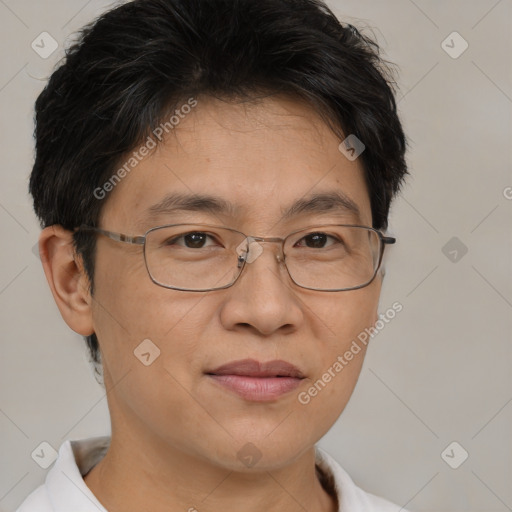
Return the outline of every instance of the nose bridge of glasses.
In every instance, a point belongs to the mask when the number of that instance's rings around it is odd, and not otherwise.
[[[249,236],[247,237],[249,241],[263,242],[278,243],[282,243],[284,239],[279,237],[263,237]]]
[[[246,240],[248,249],[248,254],[245,255],[245,260],[247,263],[251,263],[254,261],[262,254],[263,250],[261,243],[277,243],[281,244],[281,253],[275,254],[276,260],[280,262],[284,261],[284,253],[281,257],[282,250],[282,246],[284,239],[279,237],[267,237],[247,236]]]

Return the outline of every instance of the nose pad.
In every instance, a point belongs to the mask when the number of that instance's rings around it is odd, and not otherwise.
[[[238,269],[245,263],[251,263],[255,261],[263,252],[263,245],[259,241],[254,239],[250,237],[248,237],[237,247],[236,251],[238,255]],[[276,259],[278,263],[284,262],[284,254],[282,257],[280,253],[276,253]]]
[[[236,252],[238,255],[238,269],[245,263],[251,263],[263,252],[263,248],[260,244],[250,237],[248,237],[236,248]]]

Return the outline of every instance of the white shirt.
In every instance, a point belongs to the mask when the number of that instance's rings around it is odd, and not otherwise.
[[[110,444],[110,436],[104,436],[72,441],[68,440],[61,445],[56,461],[48,473],[44,484],[35,489],[22,503],[16,512],[107,512],[84,482],[83,477],[103,458]],[[322,483],[329,493],[336,493],[339,505],[339,512],[407,512],[406,510],[384,499],[364,491],[355,485],[350,477],[337,462],[322,449],[315,447],[316,453],[316,465],[320,472]]]

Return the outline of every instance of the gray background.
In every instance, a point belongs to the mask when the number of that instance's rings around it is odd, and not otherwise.
[[[387,57],[400,66],[399,108],[411,146],[408,159],[412,176],[392,210],[391,231],[400,241],[391,251],[381,301],[381,313],[399,300],[404,310],[374,338],[352,400],[336,425],[320,443],[339,461],[360,486],[415,511],[512,511],[512,337],[512,199],[511,142],[512,76],[511,43],[512,0],[443,1],[439,0],[331,0],[329,4],[340,18],[374,33]],[[78,438],[109,433],[109,422],[104,390],[95,382],[81,337],[70,331],[60,317],[33,249],[39,230],[26,189],[33,156],[32,106],[51,70],[61,55],[68,36],[112,4],[101,0],[0,0],[0,70],[1,150],[0,225],[3,244],[0,274],[0,310],[2,330],[0,417],[1,440],[0,511],[12,511],[47,475],[31,458],[32,451],[44,440],[57,449],[66,438]],[[30,48],[33,40],[45,30],[59,42],[58,50],[45,60]],[[440,453],[455,440],[470,454],[458,470],[447,466]],[[455,30],[470,44],[467,50],[456,59],[447,54],[441,43]],[[447,39],[453,53],[461,49],[460,41]],[[456,461],[462,449],[456,448],[450,455]]]

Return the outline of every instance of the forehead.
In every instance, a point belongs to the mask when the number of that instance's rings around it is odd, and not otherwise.
[[[284,226],[298,219],[302,222],[330,215],[346,223],[371,225],[370,203],[360,160],[350,161],[338,150],[341,139],[335,135],[309,106],[302,102],[283,96],[268,98],[255,102],[236,103],[207,98],[197,100],[197,106],[187,114],[180,116],[180,120],[154,150],[139,161],[114,188],[104,206],[100,222],[111,229],[147,229],[159,224],[199,219],[234,224],[241,228],[245,222],[264,230],[279,223]]]

